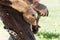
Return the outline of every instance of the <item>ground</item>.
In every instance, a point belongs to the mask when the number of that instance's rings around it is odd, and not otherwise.
[[[49,16],[47,17],[41,17],[39,23],[39,24],[41,27],[39,30],[39,32],[44,32],[55,33],[59,33],[60,35],[60,20],[59,22],[60,18],[60,0],[41,0],[40,3],[45,4],[48,8],[49,12]],[[4,26],[1,20],[0,21],[0,40],[8,40],[9,36],[8,32],[7,31],[3,29],[3,25]],[[40,35],[41,37],[40,39],[39,37],[35,35],[36,39],[37,40],[60,40],[59,38],[55,38],[51,39],[43,38],[44,37]]]

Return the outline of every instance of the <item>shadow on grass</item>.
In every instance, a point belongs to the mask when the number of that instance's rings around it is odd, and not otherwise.
[[[49,39],[56,38],[60,38],[60,34],[58,33],[53,33],[45,32],[42,32],[35,34],[40,37],[41,39],[41,37]]]

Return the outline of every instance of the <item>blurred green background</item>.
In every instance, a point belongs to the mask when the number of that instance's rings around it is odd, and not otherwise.
[[[47,17],[41,17],[39,23],[39,24],[41,27],[38,32],[39,33],[35,34],[36,40],[60,40],[60,20],[59,22],[60,18],[60,0],[40,0],[40,3],[45,4],[48,8],[49,12],[49,16]],[[8,40],[9,36],[9,35],[5,29],[3,29],[3,25],[4,26],[1,20],[0,21],[0,40]]]

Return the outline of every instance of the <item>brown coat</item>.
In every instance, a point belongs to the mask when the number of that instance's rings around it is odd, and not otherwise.
[[[6,29],[11,30],[17,33],[17,36],[13,36],[16,34],[12,35],[12,33],[9,33],[13,39],[14,40],[35,40],[33,33],[30,28],[30,24],[27,23],[23,18],[22,13],[10,7],[6,6],[0,4],[0,15],[4,24]],[[20,14],[19,15],[19,13],[20,13]]]

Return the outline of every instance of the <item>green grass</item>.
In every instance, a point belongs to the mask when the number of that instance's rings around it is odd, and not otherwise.
[[[49,16],[47,17],[41,17],[39,23],[39,25],[42,27],[38,30],[40,31],[36,34],[35,33],[36,40],[60,40],[60,5],[59,0],[41,0],[41,3],[46,5],[48,8],[49,12]],[[2,22],[0,20],[0,36],[1,34],[4,40],[8,37],[9,37],[9,34],[4,30],[2,26],[4,26]],[[3,30],[2,31],[2,29],[3,29]],[[4,39],[4,37],[5,37],[5,38]],[[1,38],[0,37],[0,39],[1,39]]]
[[[37,36],[36,39],[40,38],[40,39],[47,40],[58,39],[59,40],[60,38],[60,34],[59,33],[55,33],[47,32],[39,32],[35,35]],[[38,37],[39,38],[37,38],[37,37]]]

